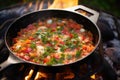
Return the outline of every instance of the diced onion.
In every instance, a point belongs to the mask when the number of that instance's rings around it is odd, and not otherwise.
[[[46,23],[51,24],[52,23],[52,19],[50,19],[46,21],[48,22]]]
[[[17,45],[16,47],[17,51],[21,46],[22,45]]]
[[[81,28],[80,31],[81,32],[85,32],[85,29]]]
[[[40,30],[44,30],[48,28],[45,26],[41,26],[37,29]]]
[[[38,46],[37,47],[37,54],[45,53],[44,52],[44,47],[40,45]]]

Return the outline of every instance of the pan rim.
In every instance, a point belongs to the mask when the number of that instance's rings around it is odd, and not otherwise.
[[[8,50],[10,51],[10,56],[12,54],[13,55],[17,58],[23,61],[23,62],[37,65],[42,66],[53,66],[53,67],[57,66],[61,66],[70,65],[80,61],[84,59],[90,55],[95,51],[99,44],[101,40],[101,34],[99,29],[98,26],[85,16],[78,14],[80,13],[74,13],[76,12],[66,10],[58,9],[44,9],[42,10],[34,11],[23,15],[17,18],[10,24],[5,33],[5,38],[4,36],[5,41],[5,45],[6,45]],[[44,11],[64,11],[72,13],[77,14],[85,18],[91,22],[96,28],[98,33],[98,40],[96,44],[95,43],[95,48],[86,56],[76,60],[70,63],[65,64],[61,64],[49,65],[44,64],[46,65],[43,64],[40,64],[33,62],[25,60],[15,55],[13,51],[12,51],[8,45],[6,36],[7,36],[9,30],[12,25],[17,21],[25,16],[30,15],[28,14],[33,14],[37,12],[43,12]]]

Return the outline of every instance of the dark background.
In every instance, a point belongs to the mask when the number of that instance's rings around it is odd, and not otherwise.
[[[79,0],[79,4],[87,5],[88,6],[98,9],[105,11],[109,13],[110,13],[115,16],[120,17],[120,0]],[[34,0],[0,0],[0,9],[4,9],[5,8],[16,4],[25,3],[31,1],[36,1]]]

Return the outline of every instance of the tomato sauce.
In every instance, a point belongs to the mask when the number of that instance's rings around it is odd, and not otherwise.
[[[13,45],[10,47],[12,51],[13,51],[15,55],[25,60],[33,62],[39,64],[50,65],[63,64],[67,64],[73,62],[90,54],[90,53],[94,48],[95,47],[93,41],[92,43],[93,37],[92,32],[85,30],[83,25],[79,24],[71,19],[53,18],[47,18],[49,19],[40,20],[37,22],[30,24],[23,29],[21,29],[17,36],[13,40]]]

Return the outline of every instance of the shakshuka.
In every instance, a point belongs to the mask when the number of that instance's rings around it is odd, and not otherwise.
[[[68,64],[74,62],[79,59],[84,57],[90,54],[90,53],[95,47],[93,41],[93,34],[89,31],[85,29],[83,25],[79,24],[75,21],[71,19],[61,18],[57,18],[53,17],[51,18],[50,18],[39,20],[36,22],[29,24],[26,28],[22,29],[17,33],[17,37],[13,38],[13,44],[10,48],[16,56],[23,59],[34,63],[46,65],[51,65],[64,64]]]

